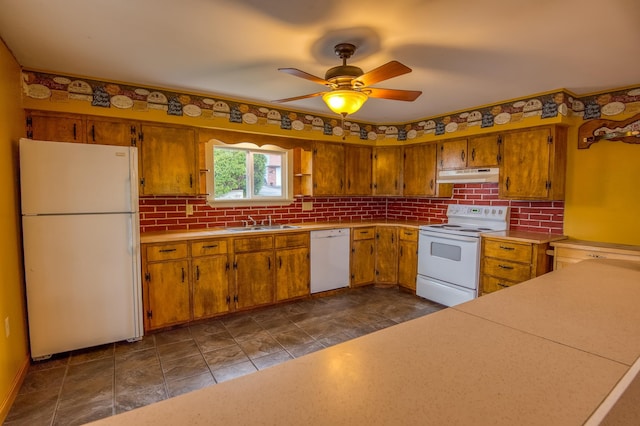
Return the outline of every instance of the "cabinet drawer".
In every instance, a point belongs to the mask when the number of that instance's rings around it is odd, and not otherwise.
[[[267,236],[263,236],[244,238],[238,238],[234,240],[234,246],[235,252],[246,252],[264,250],[268,250],[273,249],[273,238],[272,234]]]
[[[355,241],[360,240],[373,239],[375,236],[375,228],[373,227],[368,227],[366,228],[357,228],[352,230],[353,236],[353,240]]]
[[[492,276],[506,279],[515,282],[519,282],[527,280],[531,278],[531,268],[529,264],[521,264],[498,259],[489,258],[485,257],[483,260],[483,273]]]
[[[168,260],[186,258],[188,251],[186,242],[180,242],[180,243],[153,245],[146,246],[146,253],[147,261],[150,262]]]
[[[509,281],[504,279],[483,275],[482,280],[482,293],[489,293],[503,289],[518,284],[515,282]]]
[[[191,251],[192,257],[196,257],[210,255],[223,254],[227,253],[227,240],[207,240],[205,241],[195,241],[191,243]]]
[[[531,262],[532,254],[532,247],[530,244],[526,244],[504,241],[484,240],[484,256],[519,262],[524,262],[528,264]]]
[[[418,230],[416,229],[400,228],[399,231],[399,238],[400,240],[411,241],[417,241],[418,239]]]
[[[294,247],[304,247],[309,245],[309,233],[286,233],[288,234],[275,235],[275,248]]]
[[[562,258],[575,259],[575,261],[590,259],[614,259],[625,260],[640,261],[640,252],[638,255],[619,253],[615,253],[598,250],[589,250],[555,247],[555,257]]]

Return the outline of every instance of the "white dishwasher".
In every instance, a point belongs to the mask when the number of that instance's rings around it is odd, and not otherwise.
[[[311,293],[316,293],[349,286],[349,275],[350,241],[349,237],[350,233],[350,228],[335,229],[315,231],[310,231],[310,273],[311,277],[310,288]]]

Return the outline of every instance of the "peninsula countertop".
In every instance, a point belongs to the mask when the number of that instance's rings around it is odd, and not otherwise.
[[[633,402],[640,394],[640,309],[640,262],[608,260],[587,260],[490,295],[361,337],[255,373],[95,422],[96,425],[186,425],[235,424],[376,425],[380,424],[523,425],[638,424],[640,411]]]

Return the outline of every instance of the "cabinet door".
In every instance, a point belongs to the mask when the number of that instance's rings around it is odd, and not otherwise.
[[[373,195],[402,195],[402,148],[398,147],[375,147],[373,167]]]
[[[230,308],[229,285],[229,264],[227,255],[219,255],[196,258],[192,261],[193,279],[193,318],[196,319],[206,318],[221,313],[228,312]]]
[[[346,183],[345,194],[350,195],[371,195],[372,187],[372,148],[363,146],[345,145]]]
[[[87,143],[124,146],[136,146],[138,137],[138,127],[136,123],[124,120],[110,119],[98,117],[87,117],[86,128],[87,133],[86,137]]]
[[[373,239],[360,240],[352,241],[351,252],[351,285],[356,286],[373,283],[375,278],[375,240]]]
[[[464,169],[467,165],[467,139],[458,139],[460,140],[455,140],[443,142],[437,144],[438,162],[438,167],[443,170],[454,169]]]
[[[272,250],[236,254],[235,258],[236,302],[238,309],[273,303],[274,299],[274,274],[275,268],[273,251]]]
[[[317,142],[314,146],[312,167],[313,189],[314,195],[342,195],[344,192],[344,179],[345,159],[344,146],[340,144],[326,143]]]
[[[549,128],[541,128],[505,133],[503,137],[502,148],[502,168],[499,180],[499,195],[504,198],[519,199],[545,199],[549,198],[550,182],[550,176],[551,132]]]
[[[415,291],[416,287],[417,265],[417,242],[413,241],[407,241],[399,240],[398,267],[398,284],[405,288]]]
[[[468,153],[467,166],[471,168],[484,167],[498,167],[500,162],[499,148],[500,146],[500,136],[495,134],[491,135],[488,135],[469,138],[467,151]]]
[[[310,290],[310,272],[309,251],[309,247],[301,247],[297,248],[276,250],[276,300],[280,301],[308,295]]]
[[[376,227],[376,259],[375,263],[376,283],[380,283],[397,284],[398,251],[398,244],[397,231],[396,227]]]
[[[422,144],[418,145],[408,146],[404,148],[404,156],[403,195],[413,196],[417,195],[428,196],[432,196],[436,194],[436,144]]]
[[[27,136],[32,139],[37,140],[65,142],[85,142],[85,134],[83,117],[70,114],[54,114],[34,111],[27,114]]]
[[[141,167],[140,174],[141,180],[140,195],[193,195],[197,193],[196,155],[195,130],[190,128],[142,125],[141,151],[140,155]]]
[[[148,328],[153,329],[186,322],[190,320],[190,316],[188,264],[187,260],[147,264],[147,273],[145,277],[145,283],[148,287],[147,291],[146,316]]]

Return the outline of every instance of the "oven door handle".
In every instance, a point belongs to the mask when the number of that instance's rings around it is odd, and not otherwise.
[[[446,241],[453,241],[474,242],[478,242],[480,237],[471,237],[460,235],[436,232],[424,230],[420,230],[419,235],[421,237],[426,237],[433,240]]]

